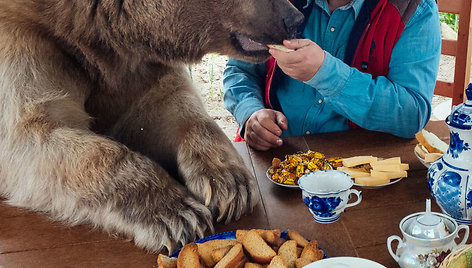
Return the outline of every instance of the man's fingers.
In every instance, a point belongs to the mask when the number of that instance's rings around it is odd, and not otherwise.
[[[252,114],[245,124],[245,138],[249,145],[254,148],[260,150],[265,150],[281,146],[283,142],[280,136],[283,130],[287,124],[287,120],[285,116],[280,112],[274,110],[268,109],[262,109]]]
[[[263,125],[259,122],[256,122],[252,127],[252,132],[256,135],[259,140],[263,140],[268,143],[269,143],[274,146],[280,146],[282,141],[279,136],[281,136],[277,134],[279,133],[281,134],[281,131],[279,127],[273,122],[272,123],[277,129],[276,131],[270,130]]]
[[[292,49],[299,49],[306,46],[310,45],[312,42],[311,40],[307,39],[293,39],[291,40],[284,40],[283,43],[285,47]]]
[[[255,128],[248,128],[246,133],[246,137],[245,137],[251,147],[255,148],[259,150],[266,150],[270,148],[274,148],[279,146],[283,144],[280,138],[274,135],[259,125],[260,126],[255,126]]]
[[[272,135],[279,136],[282,134],[282,129],[278,126],[278,122],[277,122],[274,114],[274,118],[264,118],[259,121],[258,121],[262,128],[263,128],[272,134]]]
[[[275,122],[277,122],[278,126],[283,130],[287,130],[288,128],[287,118],[286,118],[284,114],[280,112],[276,112],[275,115]]]
[[[249,132],[247,137],[247,141],[249,142],[252,147],[254,147],[254,145],[257,145],[257,149],[262,150],[265,148],[267,148],[264,150],[275,147],[277,146],[265,140],[257,134],[254,132]]]

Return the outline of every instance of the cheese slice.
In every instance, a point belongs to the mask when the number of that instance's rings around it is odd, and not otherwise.
[[[389,179],[385,179],[368,176],[364,177],[355,178],[355,183],[358,184],[366,186],[370,186],[381,185],[390,183],[390,181]]]
[[[348,167],[352,167],[364,164],[372,163],[377,161],[377,157],[369,156],[354,156],[356,157],[344,158],[343,161],[343,166]]]
[[[409,164],[380,164],[377,162],[373,163],[371,163],[371,166],[373,170],[382,171],[392,172],[399,171],[408,170],[409,168]]]
[[[407,170],[389,172],[383,171],[371,170],[371,176],[374,177],[381,179],[387,180],[398,178],[407,177]]]
[[[363,169],[357,168],[339,167],[338,166],[337,170],[342,171],[348,174],[353,178],[361,177],[365,177],[370,175],[371,174]]]
[[[381,160],[377,160],[379,161],[375,162],[375,164],[401,164],[401,158],[399,157],[394,157],[385,159]]]

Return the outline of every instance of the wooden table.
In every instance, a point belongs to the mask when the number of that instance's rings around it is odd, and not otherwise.
[[[282,230],[293,229],[298,231],[307,238],[318,240],[320,247],[330,256],[358,256],[376,261],[388,267],[398,267],[387,251],[386,241],[388,236],[395,234],[401,235],[398,225],[402,218],[409,214],[425,210],[425,199],[432,198],[427,190],[426,177],[427,170],[414,155],[415,139],[403,139],[386,134],[361,130],[342,132],[312,135],[287,138],[283,147],[266,152],[257,152],[247,147],[245,143],[234,143],[235,147],[242,156],[246,164],[255,174],[259,187],[261,201],[255,208],[253,213],[227,225],[221,224],[216,225],[217,232],[246,228],[277,228]],[[7,205],[5,202],[0,202],[0,267],[156,267],[156,254],[149,254],[138,248],[132,242],[112,237],[98,230],[93,230],[88,226],[67,227],[60,223],[51,221],[43,215]],[[383,158],[401,156],[402,161],[410,164],[409,176],[396,184],[378,189],[367,189],[359,188],[362,192],[362,202],[358,205],[348,209],[336,223],[322,224],[314,222],[311,214],[302,201],[300,190],[278,186],[267,180],[265,173],[273,157],[283,158],[287,154],[306,151],[309,149],[321,152],[328,156],[336,156],[347,157],[359,155],[372,155]],[[448,127],[441,121],[430,123],[426,128],[435,133],[442,139],[448,142],[449,138]],[[433,211],[439,211],[437,206],[433,201]]]

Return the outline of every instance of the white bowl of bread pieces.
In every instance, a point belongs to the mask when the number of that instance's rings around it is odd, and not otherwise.
[[[429,168],[430,164],[440,158],[443,154],[447,152],[449,146],[445,142],[438,138],[435,134],[430,132],[426,130],[421,130],[423,131],[418,132],[415,136],[419,144],[417,144],[414,150],[417,157],[425,166]]]

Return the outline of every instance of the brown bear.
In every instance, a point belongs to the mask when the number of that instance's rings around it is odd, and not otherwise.
[[[212,230],[213,220],[234,220],[250,210],[258,201],[257,185],[228,139],[207,114],[197,92],[192,86],[186,64],[198,62],[206,53],[213,52],[253,62],[262,62],[269,56],[266,44],[280,43],[294,34],[304,17],[286,0],[4,0],[0,1],[0,194],[9,204],[48,213],[52,218],[71,224],[87,223],[134,240],[137,245],[151,251],[158,251],[165,247],[169,250],[203,235],[206,230]]]

